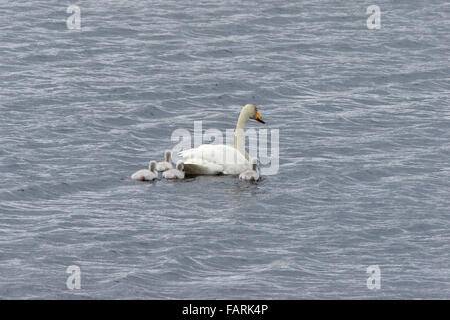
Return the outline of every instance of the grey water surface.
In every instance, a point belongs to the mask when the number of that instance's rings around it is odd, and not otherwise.
[[[0,299],[411,299],[450,299],[450,3],[445,0],[415,1],[229,1],[142,1],[134,0],[14,1],[0,0]],[[246,128],[279,130],[279,169],[276,175],[265,175],[258,184],[240,183],[235,176],[196,177],[177,182],[159,181],[148,183],[130,181],[130,175],[153,159],[160,161],[165,150],[176,146],[170,135],[179,128],[193,132],[195,120],[202,120],[203,129],[227,130],[235,125],[239,111],[247,103],[257,104],[265,125],[250,121]],[[81,8],[81,30],[68,30],[66,8],[74,3]],[[378,265],[381,272],[381,289],[371,291],[367,286],[367,266]],[[366,8],[374,4],[381,8],[381,29],[368,29]],[[81,269],[81,290],[67,288],[67,267],[74,265]]]

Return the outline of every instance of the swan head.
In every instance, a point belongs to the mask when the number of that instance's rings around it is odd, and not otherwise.
[[[153,161],[153,160],[149,162],[149,170],[152,172],[154,172],[156,168],[156,163],[157,165],[156,161]]]
[[[266,123],[262,120],[261,116],[258,111],[256,105],[252,104],[248,104],[246,105],[245,105],[243,110],[248,114],[249,119],[252,119],[264,124]]]
[[[167,150],[165,152],[165,161],[170,163],[171,161],[171,151]]]
[[[178,160],[176,165],[176,169],[180,171],[184,171],[184,162],[182,160]]]

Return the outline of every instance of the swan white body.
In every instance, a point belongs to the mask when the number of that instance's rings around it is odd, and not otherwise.
[[[225,174],[238,174],[250,168],[250,163],[242,153],[234,147],[226,145],[210,145],[206,144],[193,149],[189,149],[181,152],[180,154],[184,159],[185,167],[185,171],[190,174],[210,175]]]
[[[243,172],[239,175],[239,179],[241,180],[254,181],[258,181],[260,177],[259,174],[257,166],[258,162],[258,160],[257,159],[253,159],[252,164],[252,168],[251,170],[247,170]]]
[[[183,161],[179,160],[177,163],[176,168],[167,170],[162,173],[162,177],[168,179],[184,179],[185,176],[184,167]]]
[[[154,161],[150,161],[149,165],[149,169],[143,169],[136,172],[131,176],[131,179],[137,181],[150,181],[155,179],[159,176],[155,170],[156,166],[156,162]]]
[[[169,151],[165,151],[165,161],[159,162],[156,165],[156,171],[161,172],[174,168],[171,162],[171,152]]]
[[[184,159],[184,168],[186,173],[196,175],[239,174],[251,168],[251,164],[248,160],[248,157],[245,152],[243,144],[243,130],[248,120],[253,119],[258,121],[264,123],[255,105],[251,104],[247,104],[242,109],[239,116],[235,131],[235,140],[234,147],[226,145],[215,145],[205,144],[195,148],[182,151],[180,154]]]

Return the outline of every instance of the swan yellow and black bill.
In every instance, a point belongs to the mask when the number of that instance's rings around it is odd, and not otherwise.
[[[262,120],[261,116],[257,110],[256,115],[256,119],[257,121],[262,123],[264,124],[266,123]]]

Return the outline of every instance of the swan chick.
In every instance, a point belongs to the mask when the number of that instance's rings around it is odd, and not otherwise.
[[[258,165],[258,161],[257,159],[253,159],[252,162],[252,168],[251,170],[247,170],[243,172],[239,175],[239,179],[241,180],[254,181],[258,181],[260,177],[259,174],[257,166]]]
[[[136,172],[131,176],[131,179],[137,181],[149,181],[153,180],[157,178],[158,174],[155,169],[156,169],[156,161],[150,161],[149,164],[149,169],[143,169]]]
[[[173,168],[173,166],[171,162],[171,151],[167,150],[165,152],[165,161],[158,162],[156,166],[156,170],[159,172],[162,172]]]
[[[162,173],[162,177],[168,179],[184,179],[185,175],[184,168],[184,164],[182,160],[179,160],[176,165],[176,168],[167,170]]]

